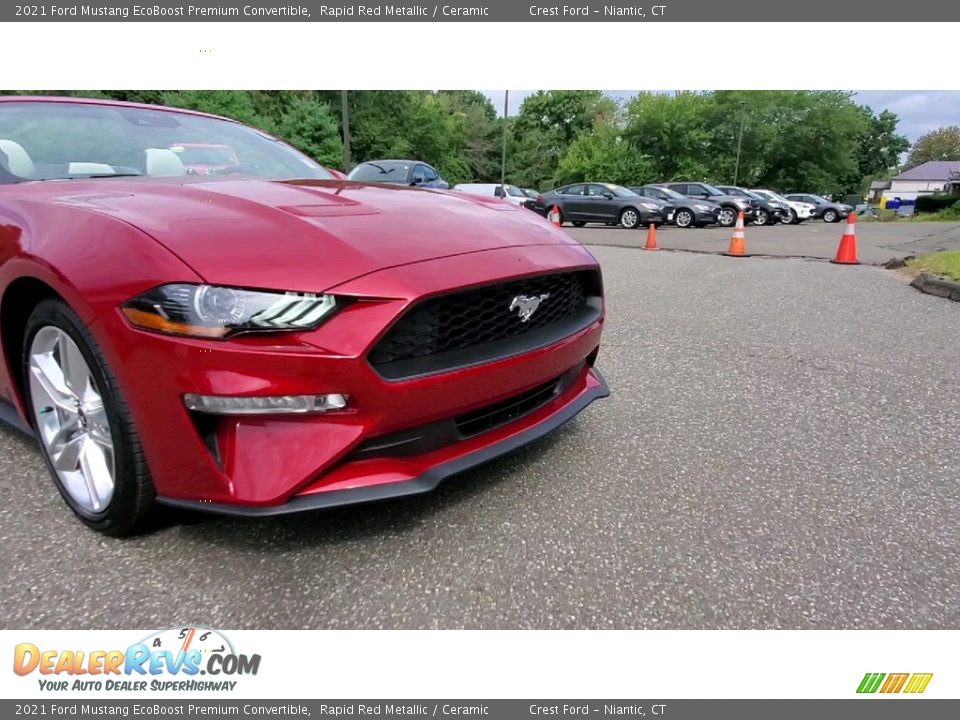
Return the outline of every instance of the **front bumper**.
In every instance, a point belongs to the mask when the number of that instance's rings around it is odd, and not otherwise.
[[[671,220],[673,213],[669,211],[665,212],[661,210],[652,210],[642,209],[641,214],[640,225],[659,224],[663,224]]]
[[[517,427],[509,428],[509,435],[484,438],[484,442],[458,448],[450,458],[444,459],[449,453],[439,451],[419,457],[416,462],[389,463],[345,470],[337,482],[339,489],[308,488],[280,505],[248,506],[162,497],[156,499],[162,504],[192,510],[238,516],[256,517],[273,516],[393,499],[430,492],[450,477],[486,463],[511,452],[544,436],[570,420],[595,400],[609,395],[609,389],[599,371],[593,368],[584,373],[577,386],[556,408],[548,408]],[[352,473],[365,475],[368,483],[353,488],[346,482]],[[373,473],[382,478],[382,482],[370,482]]]
[[[718,224],[721,211],[720,207],[707,211],[694,210],[695,224]]]
[[[608,391],[592,365],[598,350],[603,321],[602,311],[589,324],[548,345],[481,364],[404,380],[386,380],[368,363],[368,351],[411,304],[427,296],[491,282],[559,271],[596,268],[595,260],[579,245],[559,244],[472,253],[470,263],[456,256],[378,271],[328,291],[356,299],[314,332],[237,337],[225,342],[170,337],[131,329],[118,312],[106,314],[92,327],[113,368],[135,421],[160,503],[238,514],[273,514],[426,491],[450,475],[508,451],[555,428]],[[483,409],[501,403],[572,371],[576,374],[555,397],[515,419],[417,455],[357,457],[352,453],[367,441]],[[342,393],[350,397],[346,410],[302,416],[215,416],[189,412],[182,401],[185,393],[231,396],[286,395]]]

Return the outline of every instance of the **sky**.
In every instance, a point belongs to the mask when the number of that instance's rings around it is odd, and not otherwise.
[[[925,133],[943,126],[960,125],[960,91],[856,91],[855,100],[861,104],[870,106],[877,114],[886,108],[899,116],[898,130],[912,142]],[[509,111],[511,115],[517,114],[522,99],[534,91],[510,91],[509,102]],[[504,91],[483,91],[492,101],[499,115],[503,115]],[[638,91],[617,90],[606,93],[612,96],[623,99],[630,97]]]

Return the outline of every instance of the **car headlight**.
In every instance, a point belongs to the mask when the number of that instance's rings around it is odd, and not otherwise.
[[[338,307],[338,300],[332,295],[306,293],[257,291],[226,287],[177,283],[165,285],[152,289],[121,306],[121,311],[130,323],[138,328],[175,335],[220,339],[242,332],[308,330],[316,327]]]
[[[653,211],[661,210],[662,206],[652,203],[640,202],[640,206],[649,210],[655,210]]]
[[[703,204],[695,204],[694,208],[702,212],[707,212],[711,210],[711,206]]]

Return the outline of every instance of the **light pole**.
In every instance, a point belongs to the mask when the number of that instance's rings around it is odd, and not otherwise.
[[[734,178],[733,183],[735,187],[738,181],[742,142],[745,122],[745,108],[746,102],[741,100],[740,102],[741,120],[739,129],[737,147]]]
[[[508,105],[509,91],[506,89],[504,102],[503,125],[502,150],[501,167],[501,192],[506,195],[505,186],[505,177],[507,146],[507,133],[508,111]]]

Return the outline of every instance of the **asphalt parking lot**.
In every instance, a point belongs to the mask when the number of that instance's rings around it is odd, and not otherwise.
[[[376,505],[260,521],[186,515],[161,516],[150,533],[127,540],[105,539],[87,530],[66,512],[30,442],[11,430],[0,430],[0,562],[6,575],[0,597],[3,628],[155,628],[186,622],[225,628],[957,628],[960,615],[960,305],[913,291],[900,274],[870,266],[844,267],[818,261],[759,258],[735,259],[694,253],[652,252],[598,245],[592,248],[603,265],[610,311],[600,363],[614,393],[541,442],[448,483],[433,495]],[[688,237],[715,231],[663,231],[661,238]],[[587,228],[575,234],[629,235],[627,231]],[[842,226],[815,226],[826,227],[834,244]]]
[[[880,265],[895,257],[903,257],[943,250],[960,250],[960,223],[928,222],[891,222],[861,221],[856,224],[858,258],[862,263]],[[835,256],[838,244],[846,226],[845,222],[829,224],[819,221],[809,221],[796,225],[747,226],[745,230],[747,252],[751,254],[785,257],[830,259]],[[657,230],[658,245],[666,249],[713,253],[724,253],[727,249],[732,232],[729,228],[716,227],[685,229],[668,226]],[[583,228],[573,228],[568,225],[564,228],[582,243],[594,245],[608,245],[630,247],[642,247],[646,239],[646,229],[631,230],[601,225],[589,225]]]

